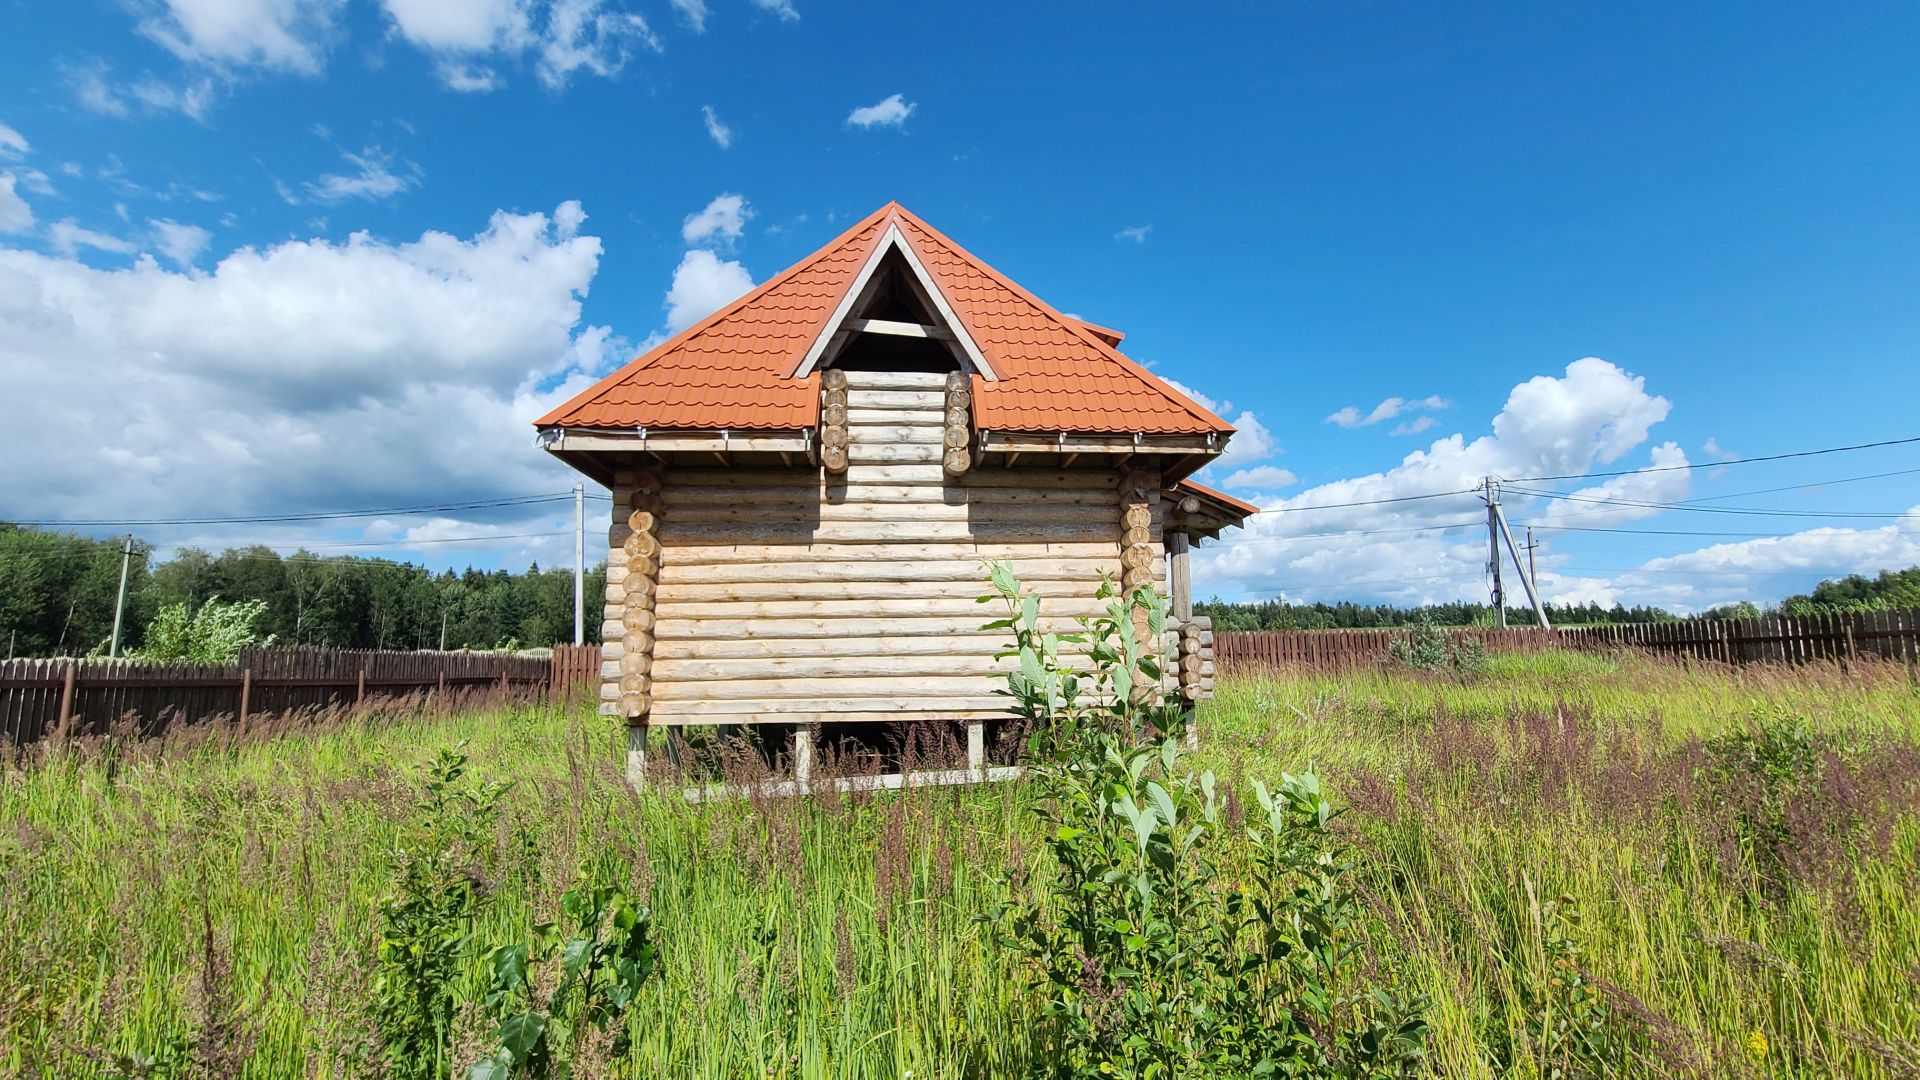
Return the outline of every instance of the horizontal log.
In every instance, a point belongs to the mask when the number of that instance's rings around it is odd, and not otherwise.
[[[849,431],[855,435],[850,444],[855,446],[894,443],[912,444],[939,443],[943,438],[945,428],[904,424],[852,426],[850,417]],[[860,414],[855,411],[853,417]]]
[[[948,637],[971,634],[1003,641],[1004,631],[980,631],[982,624],[1000,613],[985,612],[963,617],[948,616],[920,617],[831,617],[766,619],[672,618],[658,621],[655,636],[666,641],[772,639],[892,636],[907,637],[939,636]],[[1042,610],[1041,629],[1071,633],[1079,628],[1071,619]]]
[[[945,449],[937,442],[925,443],[860,443],[848,447],[848,460],[850,464],[906,463],[940,462]]]
[[[987,698],[1002,682],[993,672],[981,671],[973,674],[952,676],[816,677],[733,679],[661,682],[653,688],[658,703],[723,701],[768,702],[793,699],[877,700],[886,701],[910,696],[929,697]]]
[[[1019,566],[1027,561],[1055,558],[1084,558],[1115,563],[1120,555],[1117,545],[1108,540],[1012,542],[960,540],[923,543],[894,543],[879,552],[867,543],[802,542],[781,544],[751,543],[668,543],[663,559],[669,568],[716,563],[767,562],[821,562],[926,561],[965,563],[977,570],[980,559],[1008,560]]]
[[[966,502],[952,503],[937,500],[833,503],[823,502],[742,503],[731,505],[707,504],[676,506],[671,520],[659,535],[663,541],[680,532],[683,526],[728,522],[754,524],[871,521],[1014,523],[1060,524],[1092,534],[1096,526],[1111,533],[1113,516],[1112,508],[1089,503],[1005,502],[976,497]]]
[[[901,617],[914,618],[934,617],[975,618],[975,625],[999,617],[989,605],[975,603],[973,599],[911,598],[872,600],[807,599],[776,601],[747,601],[681,600],[671,590],[661,593],[655,613],[660,621],[672,620],[809,619],[819,618],[838,619]],[[1104,605],[1094,599],[1053,598],[1043,606],[1048,614],[1060,617],[1093,616],[1104,610]]]
[[[928,427],[939,428],[943,422],[943,414],[937,414],[929,410],[901,410],[878,408],[850,410],[847,422],[849,427],[869,427],[879,425],[907,425],[917,428]]]
[[[678,700],[656,703],[650,720],[760,714],[792,716],[796,714],[825,714],[844,713],[883,714],[891,718],[903,718],[917,713],[929,718],[950,716],[956,711],[989,711],[1001,716],[1009,715],[1008,699],[978,693],[968,696],[928,696],[905,698],[869,697],[714,700],[697,701]]]
[[[950,481],[939,467],[920,464],[882,464],[851,466],[843,481],[850,483],[921,483],[939,485],[951,483],[964,487],[1008,487],[1039,488],[1054,487],[1099,488],[1110,501],[1118,499],[1114,492],[1116,473],[1105,468],[1036,469],[979,468],[969,472],[964,479]],[[670,504],[675,492],[690,487],[717,486],[751,486],[820,483],[818,472],[809,468],[777,469],[755,468],[726,469],[703,467],[678,467],[667,473],[664,496]]]
[[[866,710],[808,711],[802,706],[786,712],[755,711],[719,713],[707,710],[695,712],[664,711],[657,705],[648,718],[649,725],[667,727],[773,724],[874,723],[896,724],[938,721],[959,721],[1009,719],[1009,711],[1004,704],[984,707],[962,708],[950,704],[922,711],[874,711]],[[609,709],[602,709],[604,715],[614,715]],[[740,703],[716,703],[731,706]]]
[[[866,389],[860,390],[848,389],[848,403],[850,411],[864,409],[883,409],[897,411],[930,411],[943,413],[946,404],[944,391],[938,389],[916,390]]]
[[[1009,637],[1005,632],[983,633],[976,630],[945,636],[934,635],[896,638],[801,637],[765,639],[710,640],[663,639],[655,643],[654,654],[657,661],[773,658],[780,659],[802,659],[818,664],[832,663],[841,658],[904,656],[909,657],[972,657],[986,663]]]
[[[776,543],[781,542],[878,543],[954,541],[1045,543],[1054,541],[1093,542],[1112,539],[1112,528],[1105,525],[1054,525],[1036,522],[898,521],[750,522],[683,523],[670,527],[661,540],[674,544]]]
[[[936,582],[963,582],[986,591],[988,571],[975,560],[897,562],[876,560],[867,562],[721,563],[687,566],[672,562],[661,568],[658,597],[671,597],[677,584],[700,583],[878,581],[908,585]],[[1081,580],[1086,596],[1091,596],[1103,576],[1117,580],[1121,570],[1116,560],[1036,560],[1012,561],[1013,570],[1024,580],[1057,581]]]
[[[820,504],[896,503],[966,505],[974,504],[1073,505],[1099,506],[1113,512],[1112,493],[1102,486],[1021,488],[1017,487],[976,488],[960,483],[941,484],[913,482],[847,483],[836,478],[824,484],[816,477],[804,477],[786,485],[724,486],[689,486],[674,488],[666,500],[676,521],[688,510],[710,505],[768,507],[802,507]]]
[[[1013,658],[997,660],[990,655],[931,656],[884,655],[865,657],[806,658],[794,657],[732,658],[659,660],[654,663],[654,676],[662,684],[724,680],[738,680],[751,685],[754,680],[832,676],[839,679],[858,678],[968,676],[984,678],[1003,676],[1017,665]]]
[[[741,581],[708,583],[671,582],[659,597],[672,604],[708,601],[769,601],[815,599],[859,601],[897,600],[908,594],[914,600],[961,600],[969,602],[992,591],[985,580],[913,581],[909,590],[896,581],[862,581],[834,580],[795,582],[770,582],[748,571]],[[1067,580],[1032,580],[1023,584],[1044,598],[1091,598],[1095,582],[1082,578]],[[990,610],[992,605],[981,605],[982,610]]]
[[[918,391],[944,390],[946,378],[944,373],[868,371],[847,371],[847,386],[850,391],[867,390],[895,390]]]

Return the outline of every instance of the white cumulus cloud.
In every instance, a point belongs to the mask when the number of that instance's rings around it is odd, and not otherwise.
[[[32,231],[35,219],[31,207],[16,190],[17,177],[11,172],[0,172],[0,233],[26,233]]]
[[[1486,554],[1483,505],[1477,493],[1484,477],[1577,476],[1616,461],[1646,440],[1652,427],[1668,416],[1670,402],[1647,392],[1643,379],[1595,357],[1570,363],[1562,376],[1537,376],[1514,387],[1487,434],[1470,441],[1457,433],[1406,455],[1392,468],[1314,486],[1286,498],[1271,500],[1246,528],[1202,549],[1195,562],[1196,589],[1239,600],[1285,594],[1303,599],[1380,597],[1405,604],[1454,599],[1479,591]],[[1684,496],[1690,472],[1675,470],[1590,488],[1608,497],[1631,491],[1674,499]],[[1668,443],[1654,451],[1652,467],[1685,463],[1679,448]],[[1540,500],[1508,493],[1509,514],[1540,508]],[[1407,400],[1385,407],[1381,420],[1406,411]]]
[[[6,124],[0,122],[0,157],[18,159],[25,156],[30,148],[28,142],[17,130]]]
[[[606,328],[581,325],[580,301],[597,269],[602,247],[597,238],[566,234],[548,215],[496,213],[484,229],[467,238],[434,231],[400,244],[357,234],[342,244],[313,239],[229,252],[208,273],[177,273],[144,256],[124,270],[97,270],[69,258],[0,247],[0,375],[15,392],[0,396],[0,425],[16,439],[15,468],[0,471],[0,502],[31,518],[168,517],[438,503],[564,488],[568,473],[531,446],[531,419],[607,370],[628,348]],[[220,543],[270,538],[257,526],[191,536]],[[156,543],[186,542],[185,534],[155,535]]]
[[[1298,476],[1286,468],[1272,466],[1257,466],[1229,473],[1220,480],[1220,484],[1224,489],[1270,491],[1290,486],[1298,482]]]
[[[701,210],[687,217],[682,225],[682,239],[689,245],[727,246],[741,237],[745,225],[753,216],[753,211],[743,196],[736,193],[724,193],[715,197]]]
[[[179,267],[186,268],[192,266],[210,245],[211,235],[206,229],[193,225],[168,220],[149,220],[155,250]]]
[[[683,330],[751,290],[755,286],[752,277],[741,262],[723,259],[709,250],[701,248],[687,251],[675,271],[664,304],[667,311],[667,325],[670,332]]]
[[[143,11],[139,31],[185,61],[224,67],[254,67],[283,70],[310,75],[321,71],[326,41],[333,31],[335,18],[345,5],[339,0],[161,0],[135,0],[136,10]]]
[[[445,86],[461,92],[486,92],[506,84],[494,64],[531,59],[539,79],[549,90],[562,90],[577,72],[612,78],[623,70],[637,50],[659,51],[663,43],[641,15],[601,0],[470,0],[456,4],[441,0],[381,0],[398,36],[436,59],[436,68]]]
[[[916,108],[916,104],[905,101],[902,94],[896,93],[874,104],[853,109],[845,121],[848,126],[869,130],[882,127],[900,128]]]

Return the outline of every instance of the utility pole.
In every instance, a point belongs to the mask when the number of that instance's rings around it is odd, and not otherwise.
[[[447,612],[443,606],[439,640],[439,651],[445,651],[446,647]]]
[[[1487,508],[1487,525],[1489,537],[1489,568],[1492,580],[1492,604],[1497,613],[1499,626],[1503,629],[1507,627],[1506,602],[1502,579],[1502,562],[1499,547],[1498,488],[1490,475],[1483,480],[1483,495]]]
[[[119,581],[110,645],[110,658],[116,658],[122,630],[125,596],[130,560],[133,549],[133,535],[128,534],[123,545],[123,560]]]
[[[1551,628],[1537,589],[1537,584],[1531,575],[1522,569],[1518,550],[1503,513],[1496,503],[1494,513],[1500,531],[1505,540],[1509,554],[1512,556],[1517,573],[1521,575],[1523,585],[1540,627],[1547,629]]]
[[[584,562],[585,554],[584,531],[585,524],[584,503],[584,484],[577,482],[574,486],[576,509],[576,543],[574,577],[574,645],[579,646],[584,644]]]
[[[1535,559],[1534,552],[1538,545],[1534,539],[1533,526],[1529,525],[1526,528],[1527,543],[1525,544],[1528,560],[1528,578],[1537,584],[1537,569],[1535,565]]]

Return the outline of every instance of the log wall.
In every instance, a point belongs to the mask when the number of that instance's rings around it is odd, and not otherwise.
[[[1139,551],[1132,560],[1164,587],[1163,514],[1153,477],[1136,532],[1123,536],[1122,473],[1101,462],[1069,470],[973,466],[954,476],[946,432],[954,402],[941,375],[848,372],[845,471],[835,473],[797,462],[792,469],[677,464],[659,470],[658,554],[652,625],[649,723],[665,725],[993,718],[1005,715],[1005,699],[994,696],[997,650],[1009,637],[978,627],[1005,612],[975,599],[988,591],[983,559],[1005,559],[1045,601],[1042,618],[1070,630],[1072,616],[1093,614],[1101,574],[1121,579],[1123,539]],[[627,529],[618,521],[611,530],[602,694],[604,712],[619,713]],[[616,475],[615,507],[630,498]]]

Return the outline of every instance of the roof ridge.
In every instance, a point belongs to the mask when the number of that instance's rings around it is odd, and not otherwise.
[[[1235,432],[1234,426],[1153,374],[1087,329],[1081,320],[1068,317],[961,246],[903,206],[895,202],[888,205],[908,222],[951,250],[956,255],[1005,288],[1084,342],[1118,363],[1129,373],[1189,411],[1193,416],[1223,432]],[[930,267],[930,272],[939,277],[939,270]],[[965,319],[956,308],[956,317]]]

